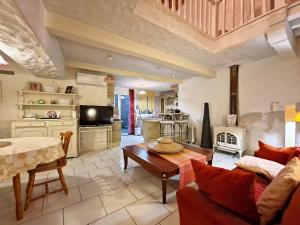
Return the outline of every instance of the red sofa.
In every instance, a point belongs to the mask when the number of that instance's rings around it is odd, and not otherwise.
[[[177,191],[177,199],[179,211],[180,219],[180,225],[249,225],[249,223],[245,221],[233,213],[222,207],[218,205],[203,194],[199,191],[190,187],[186,187]],[[278,214],[279,222],[275,224],[285,225],[300,225],[300,221],[299,217],[300,213],[300,184],[293,194],[287,206],[281,215]],[[269,181],[263,177],[259,175],[257,175],[256,183],[255,187],[256,201],[260,195],[265,188],[269,183]],[[237,168],[234,169],[242,171],[244,170]]]

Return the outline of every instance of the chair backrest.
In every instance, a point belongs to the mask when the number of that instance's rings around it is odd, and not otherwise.
[[[63,142],[62,147],[64,151],[65,155],[65,157],[67,156],[69,144],[72,136],[73,134],[73,132],[69,131],[65,131],[67,132],[62,132],[60,133],[61,139]]]
[[[190,115],[188,114],[183,114],[182,119],[184,121],[189,121],[189,119]]]

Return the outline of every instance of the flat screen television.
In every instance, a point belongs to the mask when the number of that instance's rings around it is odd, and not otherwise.
[[[84,105],[80,105],[80,125],[93,126],[97,126],[105,124],[112,124],[113,122],[113,107],[109,106],[100,106]]]

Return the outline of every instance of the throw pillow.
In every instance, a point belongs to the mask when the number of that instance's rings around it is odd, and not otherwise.
[[[268,185],[259,198],[257,202],[257,208],[260,215],[261,225],[265,225],[271,222],[274,218],[277,213],[284,208],[291,194],[296,188],[300,181],[300,160],[295,156],[279,173],[276,178],[274,178],[272,182]]]
[[[262,175],[271,180],[275,178],[280,171],[284,168],[284,165],[282,165],[278,163],[273,161],[260,158],[252,156],[245,156],[235,162],[236,165],[241,168],[248,171],[257,173]]]
[[[192,164],[194,171],[197,183],[200,191],[213,201],[218,204],[234,213],[252,224],[259,224],[259,215],[257,211],[255,200],[255,179],[256,175],[254,173],[246,172],[231,171],[221,168],[219,168],[207,165],[199,161],[192,159]]]
[[[274,161],[284,165],[290,160],[292,155],[296,149],[296,147],[280,148],[274,147],[265,143],[261,141],[259,141],[259,149],[255,154],[255,156],[261,158]]]
[[[296,149],[291,155],[288,161],[290,161],[292,158],[297,157],[300,159],[300,149],[298,146]]]

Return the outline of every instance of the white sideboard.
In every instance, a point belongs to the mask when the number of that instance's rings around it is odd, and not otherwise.
[[[80,127],[79,130],[80,137],[79,138],[80,144],[79,153],[81,154],[87,151],[95,151],[104,149],[108,149],[112,147],[112,125],[102,125],[104,126],[100,126]]]
[[[53,119],[45,120],[38,119],[34,120],[20,120],[11,122],[11,136],[14,137],[55,137],[60,138],[60,132],[72,131],[73,133],[69,147],[67,156],[68,158],[73,157],[78,157],[78,140],[77,135],[78,127],[78,123],[77,119]]]

